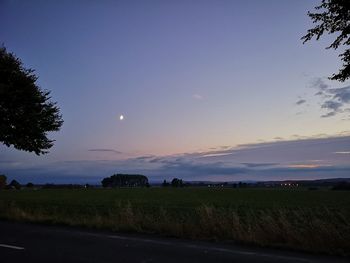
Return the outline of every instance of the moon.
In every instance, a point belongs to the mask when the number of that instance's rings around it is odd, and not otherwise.
[[[122,115],[119,116],[120,121],[122,121],[124,118],[124,116]]]

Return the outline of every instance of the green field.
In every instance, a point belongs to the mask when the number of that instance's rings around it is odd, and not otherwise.
[[[302,190],[270,189],[180,188],[138,188],[130,189],[126,189],[33,190],[6,190],[0,191],[0,217],[5,219],[77,226],[81,226],[119,231],[128,231],[144,233],[151,233],[193,239],[226,240],[240,243],[293,249],[342,255],[348,255],[350,248],[350,192],[323,190],[314,191]]]

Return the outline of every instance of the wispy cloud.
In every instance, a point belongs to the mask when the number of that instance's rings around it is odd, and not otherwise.
[[[241,163],[247,167],[252,168],[256,168],[267,167],[279,165],[279,163]]]
[[[296,103],[296,105],[301,105],[307,102],[306,101],[305,99],[299,99]]]
[[[112,149],[98,148],[96,149],[88,149],[88,151],[93,152],[110,152],[116,154],[122,154],[122,152]]]
[[[339,114],[348,112],[350,109],[350,85],[340,88],[333,88],[322,79],[319,78],[314,81],[311,88],[315,88],[317,91],[315,95],[320,97],[323,101],[321,104],[321,108],[328,111],[320,117],[326,118],[338,115]]]
[[[344,103],[350,103],[350,86],[345,86],[347,87],[333,89],[327,90],[330,92],[328,93],[334,94],[334,99],[338,99],[339,102]]]
[[[334,111],[330,111],[332,112],[329,112],[320,116],[323,118],[327,118],[330,117],[335,116],[337,112]]]
[[[192,97],[196,100],[203,100],[204,98],[202,95],[198,94],[193,94],[193,96]]]
[[[322,108],[333,111],[333,112],[337,112],[341,108],[343,104],[337,101],[331,100],[327,100],[329,101],[325,101],[321,106],[321,108]]]
[[[208,153],[201,156],[199,157],[216,157],[221,156],[230,155],[233,153],[228,153],[224,152],[226,153]]]
[[[322,167],[328,166],[330,165],[325,165],[309,164],[289,164],[291,165],[287,165],[284,167],[291,168],[295,168],[306,169],[304,168],[308,169]]]
[[[29,181],[45,183],[46,182],[84,182],[99,183],[103,177],[109,176],[114,173],[136,173],[145,174],[151,181],[160,181],[177,177],[187,180],[226,181],[288,179],[304,179],[306,174],[308,179],[317,178],[324,178],[349,177],[350,167],[348,160],[344,155],[350,154],[350,135],[324,138],[311,138],[288,141],[276,141],[261,143],[241,145],[237,147],[230,147],[226,149],[165,156],[159,156],[147,155],[120,160],[98,160],[55,162],[36,166],[24,164],[13,166],[4,163],[0,164],[2,172],[9,175],[9,179],[13,178],[25,183]],[[110,152],[115,149],[89,149],[94,151],[99,150]]]
[[[142,160],[151,159],[155,157],[154,155],[147,155],[143,156],[135,157],[137,159]]]

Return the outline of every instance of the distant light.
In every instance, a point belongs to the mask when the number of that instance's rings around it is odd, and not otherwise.
[[[120,115],[119,119],[122,121],[124,118],[124,116],[122,115]]]

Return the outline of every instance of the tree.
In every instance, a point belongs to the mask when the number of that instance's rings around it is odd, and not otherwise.
[[[183,183],[182,179],[174,178],[173,179],[171,182],[171,186],[174,187],[183,187]]]
[[[6,183],[7,177],[4,175],[0,174],[0,189],[4,189],[6,187]]]
[[[32,152],[38,155],[47,153],[52,146],[54,141],[47,138],[47,132],[59,130],[63,123],[62,117],[56,103],[51,101],[50,92],[41,90],[35,83],[38,78],[34,73],[34,69],[28,69],[24,68],[22,62],[14,54],[7,52],[5,47],[0,47],[0,141],[8,147],[12,145],[17,149]]]
[[[26,187],[29,188],[33,188],[34,186],[34,184],[30,182],[26,184]]]
[[[163,187],[168,187],[169,185],[169,184],[165,179],[162,184]]]
[[[335,40],[325,49],[338,49],[341,45],[348,47],[350,43],[350,0],[322,0],[321,4],[315,7],[316,10],[321,11],[314,13],[308,12],[308,15],[314,23],[318,24],[313,28],[308,30],[306,35],[301,38],[304,43],[310,40],[314,37],[318,40],[326,31],[328,34],[332,34],[336,33],[338,34]],[[343,66],[337,74],[333,74],[330,78],[332,80],[344,81],[350,78],[350,49],[345,47],[345,51],[339,55],[339,56],[343,62]]]
[[[10,184],[9,185],[10,188],[14,188],[18,190],[21,189],[21,186],[19,182],[15,180],[12,180]]]
[[[101,182],[102,186],[105,187],[135,187],[144,186],[149,187],[148,179],[147,177],[143,175],[131,174],[115,174],[111,176],[104,178]]]

